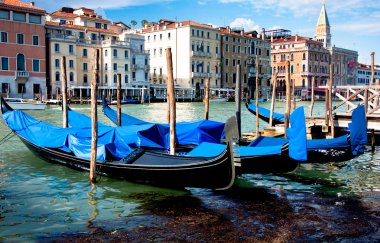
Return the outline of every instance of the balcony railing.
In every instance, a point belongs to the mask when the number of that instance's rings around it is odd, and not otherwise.
[[[208,75],[206,73],[196,72],[192,72],[192,77],[205,77]]]
[[[203,57],[212,57],[212,53],[208,52],[196,51],[192,51],[192,56]]]
[[[219,73],[217,74],[215,74],[216,79],[217,78],[221,78],[221,74]]]
[[[15,77],[16,79],[19,78],[29,78],[30,75],[28,71],[16,71],[15,73]]]

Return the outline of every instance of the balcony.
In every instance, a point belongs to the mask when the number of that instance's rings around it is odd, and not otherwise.
[[[109,46],[126,47],[130,47],[130,42],[125,41],[111,40],[103,40],[105,41],[101,41],[101,44],[105,46]]]
[[[71,42],[75,43],[77,40],[77,38],[73,35],[57,34],[51,34],[47,37],[51,40],[59,40],[63,41],[62,40],[67,42]]]
[[[20,83],[24,83],[29,80],[30,75],[28,71],[15,71],[15,81],[19,82]]]
[[[144,68],[145,71],[148,72],[150,71],[150,65],[145,65]]]
[[[196,51],[192,51],[191,55],[195,57],[195,56],[198,57],[207,57],[211,58],[212,56],[213,55],[209,52]]]
[[[219,73],[217,74],[215,74],[216,79],[217,78],[221,78],[221,74]]]
[[[204,77],[203,78],[207,76],[206,73],[194,72],[192,72],[192,77],[202,77],[200,78]]]

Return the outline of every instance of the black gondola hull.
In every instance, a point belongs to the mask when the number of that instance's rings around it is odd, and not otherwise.
[[[111,177],[124,179],[129,181],[159,185],[176,188],[183,187],[193,187],[219,189],[227,189],[232,185],[235,177],[234,165],[232,163],[229,149],[216,158],[185,158],[181,156],[181,158],[188,161],[185,164],[180,166],[170,165],[169,160],[177,160],[179,156],[172,156],[164,154],[142,151],[142,150],[131,155],[120,161],[108,162],[99,161],[96,165],[96,173]],[[39,147],[19,136],[25,145],[36,155],[50,162],[61,164],[74,169],[88,171],[90,164],[88,160],[82,159],[66,153],[51,149]],[[152,160],[150,165],[144,165],[146,160]]]

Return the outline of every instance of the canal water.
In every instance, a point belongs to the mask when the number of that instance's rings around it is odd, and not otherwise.
[[[380,152],[371,153],[368,149],[366,153],[354,159],[341,163],[327,163],[315,165],[302,165],[294,172],[288,174],[272,175],[253,174],[240,176],[231,190],[224,192],[203,189],[187,188],[183,190],[176,190],[132,183],[99,176],[97,185],[90,185],[87,172],[80,172],[58,165],[48,163],[35,156],[15,136],[0,146],[0,241],[42,241],[91,238],[103,240],[160,241],[289,241],[370,241],[380,241]],[[165,122],[167,105],[163,103],[140,105],[124,105],[121,110],[144,120],[155,122]],[[204,105],[200,103],[177,103],[177,121],[188,121],[202,119],[204,115]],[[210,104],[210,119],[224,121],[234,114],[234,103],[223,103],[216,102]],[[60,107],[52,106],[43,111],[27,111],[33,116],[49,123],[62,125]],[[242,106],[242,132],[252,132],[255,128],[255,117]],[[71,105],[74,110],[89,115],[90,109],[88,105]],[[0,140],[10,132],[0,118]],[[316,115],[321,115],[325,104],[317,102],[314,110]],[[284,113],[284,103],[277,102],[275,112]],[[99,109],[99,120],[107,124],[111,124]],[[304,106],[307,115],[309,111],[309,102],[297,102],[298,106]],[[264,107],[269,107],[271,103],[261,103]],[[260,128],[267,126],[261,121]]]

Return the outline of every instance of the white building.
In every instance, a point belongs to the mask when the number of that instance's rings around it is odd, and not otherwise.
[[[372,72],[371,71],[371,65],[361,64],[359,62],[357,69],[357,80],[356,85],[362,86],[364,85],[368,85],[370,84]],[[376,80],[380,79],[380,66],[376,65],[375,64],[374,72],[374,76],[375,80]]]
[[[148,65],[149,61],[149,55],[144,52],[144,39],[136,35],[127,34],[129,27],[121,22],[114,23],[98,15],[91,9],[84,8],[74,9],[65,7],[60,10],[47,15],[45,24],[48,40],[48,50],[49,54],[48,67],[48,73],[49,93],[52,97],[56,97],[60,94],[61,80],[61,57],[66,55],[66,60],[68,83],[69,89],[72,90],[74,96],[88,96],[93,75],[92,71],[95,63],[94,55],[96,50],[100,50],[99,85],[99,90],[103,90],[103,94],[107,94],[112,95],[117,86],[117,74],[121,74],[122,78],[122,82],[123,96],[138,96],[139,94],[135,92],[135,88],[149,88],[149,74],[141,64]]]

